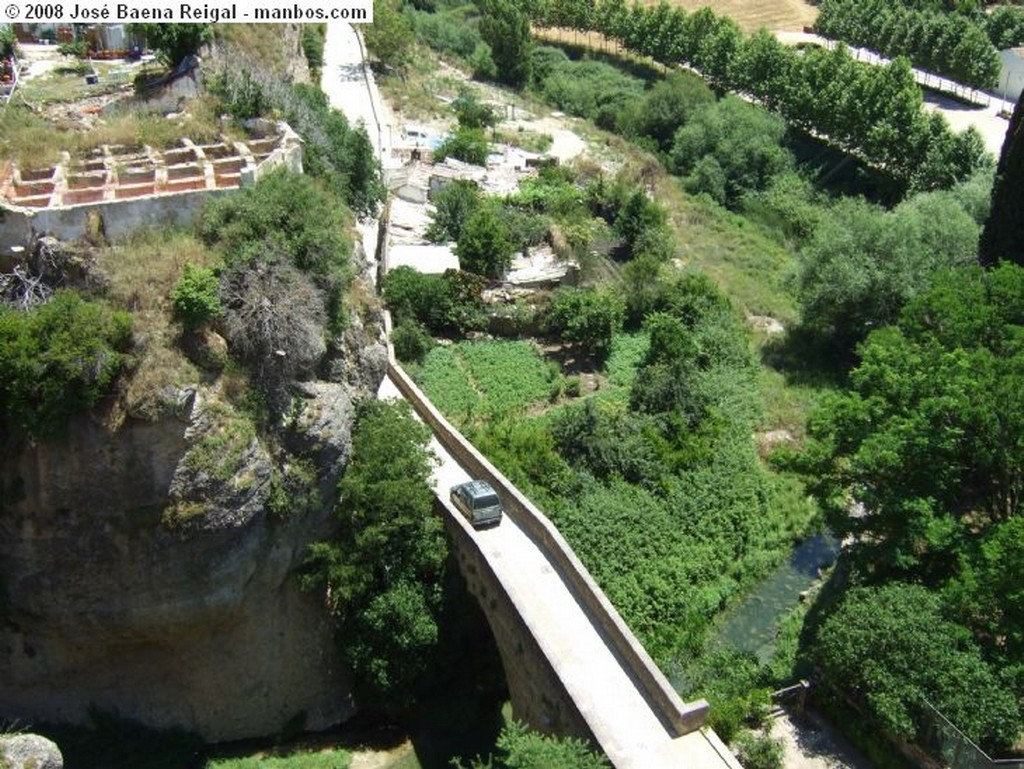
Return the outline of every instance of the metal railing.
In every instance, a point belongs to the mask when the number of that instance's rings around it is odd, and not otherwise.
[[[926,701],[927,714],[926,722],[918,740],[920,745],[941,762],[948,769],[1024,769],[1024,759],[994,759],[989,756],[936,708]]]

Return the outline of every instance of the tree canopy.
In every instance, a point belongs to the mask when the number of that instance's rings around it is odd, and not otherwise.
[[[352,458],[339,485],[340,501],[335,512],[341,524],[336,540],[311,545],[303,581],[307,588],[327,589],[328,603],[341,621],[345,652],[356,673],[360,693],[368,704],[387,710],[400,711],[412,704],[438,640],[437,619],[441,610],[441,583],[446,547],[441,520],[433,515],[433,491],[428,483],[434,459],[428,448],[429,430],[413,417],[406,402],[367,401],[359,407],[353,434]]]
[[[942,598],[923,587],[895,582],[881,587],[854,588],[845,595],[839,607],[820,627],[814,648],[814,659],[824,681],[855,693],[870,719],[883,726],[888,734],[911,740],[919,737],[930,716],[927,703],[938,709],[972,739],[991,750],[1008,748],[1017,738],[1020,714],[1014,696],[1001,685],[967,629],[942,617]]]
[[[1008,520],[1019,513],[1024,485],[1024,314],[1024,270],[1008,264],[988,273],[977,267],[942,273],[931,289],[906,307],[897,326],[874,331],[860,350],[861,362],[850,375],[851,390],[832,399],[809,423],[816,489],[836,533],[858,535],[857,549],[866,568],[934,580],[949,573],[962,542],[981,527]],[[850,512],[851,502],[863,505],[861,512]]]

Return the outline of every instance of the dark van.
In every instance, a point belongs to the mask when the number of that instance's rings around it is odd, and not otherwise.
[[[451,487],[451,499],[453,503],[468,519],[475,529],[498,525],[501,521],[503,512],[498,494],[489,483],[481,480],[474,480]]]

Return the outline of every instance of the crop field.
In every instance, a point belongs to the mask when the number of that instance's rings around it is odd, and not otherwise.
[[[477,418],[501,416],[522,411],[535,403],[546,401],[551,391],[556,374],[545,362],[532,344],[521,341],[471,341],[434,349],[428,354],[419,370],[418,381],[428,396],[446,416],[457,423],[466,424]]]
[[[730,16],[747,32],[752,32],[762,27],[772,31],[779,30],[802,30],[803,26],[813,24],[817,16],[817,9],[803,0],[712,0],[668,0],[670,5],[681,7],[688,12],[695,11],[702,7],[710,7],[716,14]],[[657,0],[643,0],[644,5],[657,5]]]

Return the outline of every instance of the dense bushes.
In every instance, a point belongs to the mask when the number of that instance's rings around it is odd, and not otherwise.
[[[275,171],[253,186],[244,189],[233,195],[215,199],[204,208],[199,225],[199,233],[204,242],[222,248],[228,267],[250,262],[269,248],[279,249],[299,269],[317,277],[327,288],[341,288],[350,276],[349,257],[352,246],[346,235],[349,225],[339,201],[308,177],[284,171]]]
[[[671,156],[676,171],[685,178],[685,184],[691,192],[704,192],[720,203],[734,207],[745,194],[766,189],[773,178],[794,166],[793,156],[781,145],[787,129],[785,122],[777,116],[752,106],[733,96],[728,96],[697,113],[674,134]]]
[[[620,299],[612,293],[584,289],[562,288],[556,292],[547,313],[547,319],[550,331],[568,341],[575,343],[584,354],[593,357],[598,364],[603,364],[611,350],[613,335],[621,329],[624,315],[624,307]]]
[[[350,126],[343,113],[330,107],[324,94],[316,87],[299,84],[293,86],[282,98],[281,108],[290,124],[304,138],[303,161],[305,172],[321,179],[350,207],[360,216],[374,215],[386,192],[377,160],[364,125]]]
[[[421,325],[437,336],[462,336],[468,331],[481,329],[485,323],[481,293],[484,284],[481,278],[462,271],[448,270],[442,275],[427,275],[407,266],[400,266],[388,272],[384,279],[382,289],[383,296],[397,324],[410,321]]]
[[[296,378],[310,377],[326,350],[327,331],[339,332],[347,318],[341,301],[351,279],[349,226],[345,210],[338,198],[310,177],[280,170],[231,196],[214,199],[204,208],[198,227],[202,240],[219,248],[225,263],[220,279],[220,297],[224,312],[224,328],[233,353],[250,366],[255,382],[262,388],[275,412],[284,411],[290,402],[289,384]]]
[[[59,433],[73,414],[88,409],[109,393],[114,379],[131,363],[127,354],[131,345],[131,317],[126,313],[113,311],[102,302],[88,301],[72,291],[58,291],[49,302],[23,311],[0,306],[0,423],[6,441],[29,437],[46,438]]]
[[[249,119],[277,110],[303,139],[303,164],[305,173],[318,178],[360,216],[373,215],[385,194],[380,167],[364,125],[351,126],[343,113],[330,107],[326,97],[318,87],[310,84],[287,84],[246,57],[242,51],[229,59],[224,67],[209,79],[209,89],[220,101],[220,108],[237,119]]]
[[[343,524],[336,540],[312,545],[302,580],[306,588],[324,590],[331,608],[341,621],[344,652],[355,672],[363,705],[400,713],[414,702],[437,647],[442,598],[441,584],[447,548],[440,519],[433,515],[433,495],[429,482],[433,459],[428,449],[429,429],[412,417],[408,403],[371,401],[360,406],[353,433],[352,459],[339,486],[340,502],[336,512]]]
[[[976,260],[979,227],[948,192],[935,192],[912,197],[889,212],[859,200],[847,199],[836,203],[817,226],[801,254],[802,267],[796,292],[803,311],[803,324],[840,353],[848,352],[873,329],[896,321],[904,304],[929,286],[934,274],[941,268],[968,264]]]
[[[490,144],[483,129],[460,126],[436,148],[432,151],[433,161],[438,162],[448,157],[452,157],[461,161],[481,166],[485,165],[490,149]]]
[[[995,86],[1000,69],[999,57],[983,26],[958,13],[941,13],[910,9],[898,0],[822,0],[815,28],[824,35],[877,51],[889,57],[906,56],[917,66],[976,88],[989,88]],[[1005,23],[1011,20],[1004,14],[998,22],[997,33],[1013,37],[1012,27]]]

